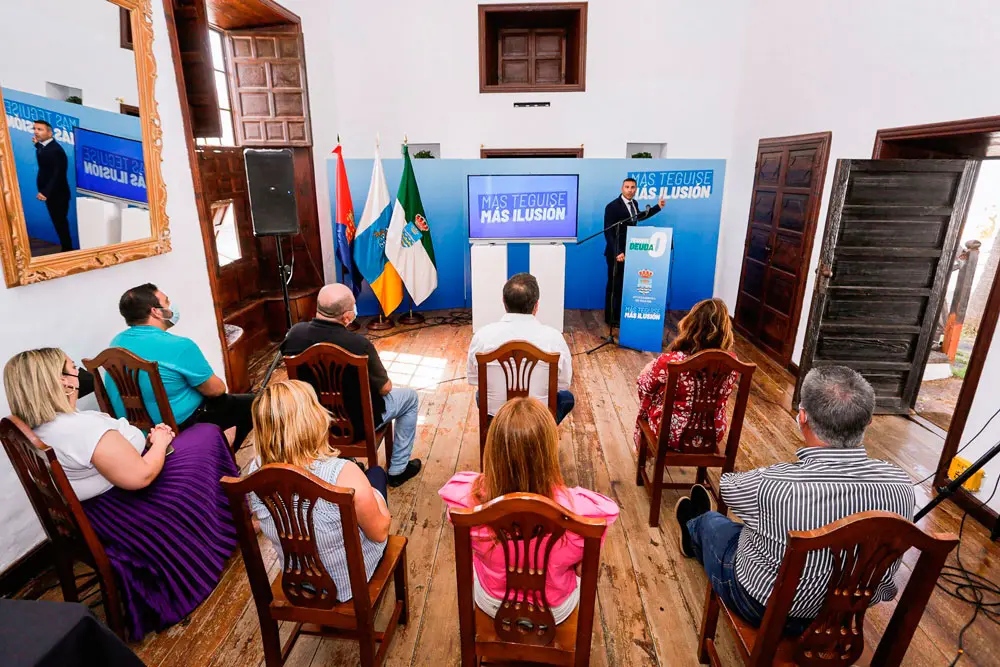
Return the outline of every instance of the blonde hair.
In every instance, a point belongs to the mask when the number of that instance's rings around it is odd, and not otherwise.
[[[679,332],[668,348],[669,351],[678,351],[690,355],[709,349],[718,349],[729,352],[734,346],[734,336],[728,310],[724,301],[716,298],[699,301],[680,322],[678,326]]]
[[[67,357],[60,348],[43,348],[22,352],[11,358],[6,364],[4,370],[4,385],[11,412],[33,429],[51,421],[60,414],[74,412],[61,382]]]
[[[554,493],[565,485],[558,463],[558,435],[556,423],[551,413],[543,404],[534,398],[527,397],[508,400],[497,413],[488,430],[483,461],[483,473],[476,481],[473,491],[479,502],[485,502],[509,493],[526,492],[538,494],[554,499]]]
[[[313,387],[308,383],[296,380],[284,380],[269,384],[254,400],[252,406],[252,420],[258,454],[262,465],[273,463],[285,463],[305,468],[319,459],[336,456],[340,453],[329,445],[328,434],[331,421],[330,414],[319,402]]]

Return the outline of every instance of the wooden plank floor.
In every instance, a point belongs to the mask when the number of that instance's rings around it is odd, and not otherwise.
[[[575,356],[573,385],[577,406],[561,427],[560,461],[568,484],[590,487],[615,499],[622,508],[620,520],[611,528],[602,553],[592,665],[694,665],[706,583],[701,567],[679,555],[677,531],[670,510],[678,494],[666,490],[660,528],[651,530],[646,523],[649,507],[646,491],[635,486],[632,432],[636,412],[635,377],[654,355],[610,347],[589,356],[583,353],[601,341],[600,314],[594,311],[568,311],[567,336]],[[388,665],[457,665],[459,653],[453,534],[436,491],[455,471],[478,468],[478,423],[472,389],[464,382],[466,353],[472,327],[447,325],[403,332],[375,341],[379,350],[392,360],[389,370],[397,387],[411,382],[423,387],[416,455],[426,461],[421,476],[389,494],[393,532],[408,537],[410,622],[399,630],[388,653]],[[259,628],[241,556],[233,556],[215,593],[185,621],[133,647],[150,667],[263,664]],[[737,463],[738,471],[792,459],[801,440],[790,410],[792,378],[742,339],[738,344],[739,355],[758,364]],[[876,417],[866,442],[872,455],[896,462],[917,481],[933,473],[943,441],[914,423],[900,417]],[[958,632],[971,616],[972,608],[937,590],[906,656],[905,665],[946,665],[955,656]],[[349,643],[311,637],[299,639],[287,663],[296,667],[358,664],[357,649]],[[981,526],[970,519],[965,526],[962,555],[967,568],[998,580],[1000,549]],[[966,634],[964,665],[1000,665],[1000,628],[982,617]],[[923,525],[932,530],[957,532],[961,514],[947,502],[925,519]],[[873,644],[887,625],[895,603],[875,606],[866,620],[866,641]],[[720,628],[720,644],[726,664],[737,664],[730,634]],[[262,537],[262,550],[272,577],[280,566],[270,545]],[[907,579],[916,559],[907,558],[898,577]],[[917,492],[920,504],[928,497],[928,484]],[[244,466],[252,454],[246,447],[239,457]],[[674,479],[693,479],[689,471],[681,471]]]

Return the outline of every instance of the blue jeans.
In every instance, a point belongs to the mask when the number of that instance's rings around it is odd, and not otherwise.
[[[695,556],[702,564],[714,591],[726,606],[755,627],[760,627],[766,608],[748,593],[736,579],[735,570],[735,557],[743,525],[735,522],[717,512],[710,511],[687,522],[687,529],[690,535]],[[788,618],[786,622],[786,632],[790,634],[801,634],[812,620]]]
[[[575,405],[575,396],[568,390],[559,390],[557,394],[556,419],[557,424],[561,423],[567,415],[571,412]],[[479,394],[477,389],[475,397],[477,407],[479,403]]]
[[[395,388],[383,397],[385,402],[385,411],[382,416],[382,423],[376,428],[380,429],[392,420],[394,436],[392,460],[388,464],[388,475],[399,475],[406,469],[415,441],[419,404],[418,394],[415,390],[407,388]]]

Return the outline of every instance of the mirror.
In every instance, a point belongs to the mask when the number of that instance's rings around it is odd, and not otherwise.
[[[235,201],[230,199],[211,203],[211,213],[219,268],[228,265],[243,257],[235,218]]]
[[[149,0],[81,0],[66,4],[45,21],[47,40],[73,46],[55,57],[34,58],[0,82],[4,116],[0,121],[0,249],[7,286],[26,284],[170,251],[160,164],[160,130],[153,94],[155,75]],[[3,42],[27,54],[37,38],[34,19],[22,24],[14,16],[0,32]],[[72,58],[73,51],[87,57]]]

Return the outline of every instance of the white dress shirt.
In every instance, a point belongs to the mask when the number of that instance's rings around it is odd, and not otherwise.
[[[634,199],[626,199],[624,195],[622,195],[621,198],[625,205],[626,209],[630,216],[638,216],[639,212],[637,204]]]
[[[540,322],[534,315],[506,313],[500,321],[484,326],[474,335],[469,348],[467,366],[467,377],[470,385],[478,386],[478,367],[476,353],[491,353],[509,341],[525,341],[547,353],[558,353],[560,357],[558,364],[558,390],[568,390],[572,379],[572,368],[571,353],[561,332]],[[494,415],[507,400],[505,375],[498,362],[491,362],[487,368],[488,400],[488,413]],[[529,394],[547,405],[548,397],[548,363],[539,363],[533,370],[529,383]]]

